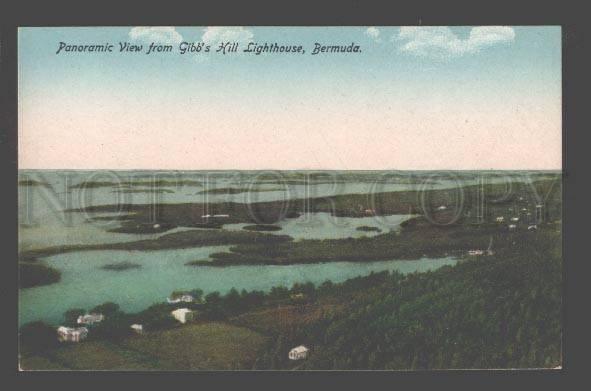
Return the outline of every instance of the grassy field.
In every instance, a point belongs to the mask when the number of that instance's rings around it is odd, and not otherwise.
[[[221,323],[214,323],[198,324],[155,333],[148,336],[140,336],[125,340],[122,345],[126,348],[157,358],[161,363],[160,369],[250,369],[250,365],[256,358],[258,352],[266,341],[265,337],[248,329]]]
[[[197,370],[250,369],[258,354],[265,345],[267,338],[251,330],[223,323],[212,322],[203,324],[191,324],[173,329],[129,337],[119,342],[93,341],[86,341],[82,343],[65,345],[43,356],[34,356],[26,357],[21,360],[21,368],[27,370],[56,370],[63,369],[86,370]]]
[[[310,323],[330,314],[335,314],[343,311],[344,304],[319,303],[312,304],[289,305],[260,309],[262,310],[251,311],[231,319],[232,324],[248,327],[250,329],[260,331],[266,334],[275,334],[284,332],[288,332],[293,329]]]

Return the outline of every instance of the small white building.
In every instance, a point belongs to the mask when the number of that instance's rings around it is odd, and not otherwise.
[[[64,342],[79,342],[85,339],[88,335],[88,330],[86,327],[72,328],[67,327],[63,326],[59,326],[57,330],[58,337],[59,341]]]
[[[193,319],[193,311],[190,310],[186,308],[181,308],[171,312],[172,316],[181,323],[185,323]]]
[[[102,314],[96,314],[92,313],[90,314],[82,315],[77,318],[77,323],[80,324],[92,325],[95,323],[99,323],[104,320],[104,315]]]
[[[305,299],[305,295],[302,293],[299,293],[295,294],[291,294],[290,297],[293,300],[301,300]]]
[[[511,224],[508,226],[509,230],[514,230],[518,227],[514,224]]]
[[[153,227],[155,229],[159,229],[160,228],[160,224],[154,224]]]
[[[505,221],[503,220],[505,220],[503,216],[498,216],[500,217],[496,217],[496,222],[501,223]]]
[[[194,301],[194,297],[188,294],[184,294],[176,297],[171,297],[167,298],[167,302],[170,304],[175,304],[183,302],[186,303],[190,303]]]
[[[202,215],[201,218],[208,218],[212,216],[209,214],[205,214],[207,215]]]
[[[436,210],[441,211],[446,210],[447,208],[447,206],[443,205],[442,205],[438,207],[437,206]]]
[[[228,218],[231,217],[227,214],[214,214],[213,217],[216,218]]]
[[[143,325],[139,324],[132,324],[130,327],[133,331],[139,334],[142,334],[143,332]]]
[[[305,346],[304,345],[300,345],[300,346],[295,347],[289,351],[288,358],[291,360],[298,360],[305,359],[307,358],[309,353],[309,349]]]
[[[538,229],[537,225],[533,224],[535,225],[532,225],[528,226],[528,230],[531,231],[536,231]]]
[[[484,250],[469,250],[468,253],[471,256],[475,256],[484,255]]]
[[[513,217],[512,216],[511,221],[516,222],[520,221],[519,220],[519,217]]]

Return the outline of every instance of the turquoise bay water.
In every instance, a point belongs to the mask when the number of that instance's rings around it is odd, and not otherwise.
[[[62,271],[62,281],[56,284],[26,289],[19,291],[19,324],[40,319],[56,325],[60,322],[65,311],[72,308],[88,309],[103,302],[112,301],[118,303],[124,311],[133,312],[142,310],[154,303],[163,301],[173,290],[199,288],[207,293],[213,291],[228,292],[231,288],[251,290],[268,290],[272,287],[281,285],[289,287],[296,282],[311,282],[319,284],[326,280],[340,282],[355,277],[386,270],[397,270],[403,273],[421,272],[457,263],[453,258],[430,259],[426,258],[412,261],[383,261],[358,263],[340,262],[278,266],[267,265],[215,267],[211,266],[185,266],[186,261],[204,260],[213,252],[226,251],[230,246],[210,246],[201,248],[149,251],[86,251],[61,254],[46,258],[47,263]],[[105,270],[99,267],[114,262],[134,262],[143,267],[118,272]]]
[[[283,229],[276,231],[269,231],[264,233],[291,236],[295,241],[306,239],[336,239],[369,237],[378,235],[385,232],[398,230],[401,223],[414,216],[410,215],[396,215],[352,218],[350,217],[337,217],[327,213],[322,212],[318,213],[307,213],[303,214],[297,218],[283,220],[273,225],[279,226]],[[244,227],[252,224],[241,223],[237,224],[228,224],[224,225],[224,230],[236,230],[240,231]],[[363,226],[378,228],[381,231],[361,231],[356,229]]]

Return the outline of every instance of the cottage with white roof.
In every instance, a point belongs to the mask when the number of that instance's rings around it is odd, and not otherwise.
[[[188,294],[181,294],[183,295],[175,296],[167,298],[167,302],[170,304],[175,304],[183,302],[185,303],[189,303],[194,301],[194,297]]]
[[[104,315],[102,314],[98,314],[92,313],[90,314],[82,315],[77,318],[77,323],[80,324],[92,325],[95,323],[100,323],[103,319],[104,321]]]
[[[59,326],[57,330],[58,337],[59,341],[64,342],[79,342],[84,339],[88,336],[88,329],[85,327],[75,328],[71,328],[63,326]]]
[[[305,359],[307,358],[309,353],[309,349],[305,346],[304,345],[300,345],[290,350],[288,356],[290,360],[298,360]]]
[[[193,311],[192,311],[187,308],[181,308],[171,312],[172,316],[181,323],[185,323],[193,319]]]
[[[143,325],[139,324],[132,324],[130,327],[133,331],[139,334],[142,334],[143,332]]]

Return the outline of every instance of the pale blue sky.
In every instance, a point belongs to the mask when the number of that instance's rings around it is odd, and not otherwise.
[[[127,168],[312,168],[560,168],[561,39],[560,27],[538,27],[486,28],[458,27],[401,31],[399,27],[347,27],[315,28],[253,27],[206,30],[202,27],[182,27],[131,32],[131,27],[103,28],[19,28],[19,103],[21,123],[21,166],[56,168],[112,168],[119,164]],[[237,40],[243,46],[247,41],[304,45],[305,55],[178,55],[178,41],[215,43],[225,39]],[[184,167],[158,160],[147,167],[144,156],[135,160],[123,154],[122,143],[139,142],[146,149],[184,155]],[[151,55],[118,53],[118,42],[146,43],[153,40],[173,43],[173,53]],[[96,148],[84,149],[90,154],[103,154],[96,162],[87,156],[65,159],[57,141],[71,135],[70,143],[95,142]],[[236,159],[236,150],[250,138],[251,148],[268,140],[272,148],[283,150],[282,156],[261,154],[261,159]],[[115,44],[114,53],[55,53],[61,40],[69,44]],[[310,55],[316,42],[329,45],[357,43],[362,53]],[[208,136],[217,144],[228,145],[227,157],[202,146]],[[506,159],[506,155],[530,145],[522,161]],[[352,144],[358,143],[377,152],[351,155]],[[418,154],[407,151],[411,145],[426,146]],[[476,151],[472,156],[457,157],[466,148]],[[293,143],[303,139],[316,140],[304,143],[295,149]],[[429,156],[441,148],[446,143],[438,159]],[[192,157],[191,146],[199,152],[200,158]],[[482,143],[491,145],[487,158]],[[510,132],[512,137],[499,138],[499,133]],[[309,121],[300,126],[296,123],[304,117]]]

